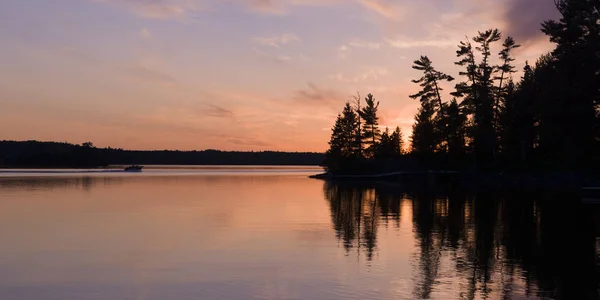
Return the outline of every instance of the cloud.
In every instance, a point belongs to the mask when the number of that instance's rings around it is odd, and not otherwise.
[[[343,45],[338,48],[338,56],[345,58],[347,53],[350,52],[350,48],[357,48],[377,50],[387,47],[401,49],[405,49],[429,47],[443,48],[450,47],[454,47],[458,44],[458,40],[456,40],[445,38],[436,38],[434,37],[426,39],[418,39],[406,37],[398,37],[396,38],[385,38],[383,42],[372,42],[361,40],[356,40]]]
[[[341,45],[337,50],[339,59],[346,59],[348,56],[348,52],[349,54],[350,50],[346,45]]]
[[[88,53],[79,49],[79,48],[68,46],[64,47],[62,47],[58,50],[60,54],[65,56],[71,59],[75,59],[86,63],[98,63],[99,61]]]
[[[382,16],[389,19],[396,19],[400,18],[403,14],[399,9],[399,7],[391,4],[391,1],[383,0],[358,0],[359,4],[368,9],[373,11]]]
[[[225,141],[227,142],[234,145],[241,146],[247,146],[266,147],[271,147],[274,145],[255,138],[230,138]]]
[[[458,44],[458,40],[444,39],[429,39],[421,40],[406,38],[399,38],[395,39],[386,39],[386,42],[390,47],[402,49],[406,49],[426,47],[434,47],[439,48],[454,47]]]
[[[323,89],[310,82],[307,82],[308,88],[296,91],[296,92],[293,98],[296,102],[305,103],[319,104],[323,104],[329,106],[341,103],[345,97],[340,93],[336,91],[332,90]]]
[[[216,105],[209,104],[206,109],[203,110],[204,114],[208,116],[214,117],[225,118],[229,118],[234,117],[234,113],[232,111]]]
[[[357,48],[376,49],[380,49],[382,45],[381,43],[373,42],[369,42],[362,40],[358,40],[348,43],[348,47],[349,46]]]
[[[286,33],[281,35],[266,37],[257,37],[253,38],[254,41],[262,45],[276,47],[274,48],[279,48],[280,46],[285,45],[292,42],[299,42],[300,38],[297,36],[293,34]]]
[[[148,28],[144,28],[140,31],[140,36],[141,34],[142,38],[149,39],[153,36],[152,35]]]
[[[155,83],[167,85],[173,85],[177,83],[177,80],[170,76],[164,73],[157,71],[151,69],[142,65],[136,64],[137,65],[122,66],[117,68],[124,74],[131,78],[144,83]]]
[[[252,47],[252,51],[262,60],[269,62],[281,63],[286,62],[292,60],[292,57],[285,55],[279,55],[267,53],[258,49]]]
[[[188,14],[192,12],[201,10],[203,8],[202,1],[198,0],[94,0],[97,2],[123,6],[132,11],[140,16],[147,18],[162,19],[183,18]]]
[[[282,7],[276,4],[275,1],[271,0],[246,0],[246,2],[247,6],[251,9],[262,13],[273,14],[278,14],[276,15],[284,14],[285,12]]]
[[[362,81],[377,80],[384,76],[388,74],[388,69],[381,67],[377,67],[373,68],[366,68],[361,71],[360,74],[357,74],[351,77],[349,77],[341,73],[334,74],[329,76],[329,78],[337,81],[344,82],[357,83]]]
[[[371,42],[360,39],[355,39],[352,41],[342,45],[337,48],[338,56],[341,59],[345,59],[348,57],[348,53],[350,53],[352,48],[375,50],[381,49],[381,48],[386,45],[381,43],[375,42]]]
[[[530,41],[534,41],[544,37],[544,35],[541,31],[541,23],[546,20],[560,18],[560,14],[552,1],[546,0],[508,0],[507,3],[506,9],[503,16],[505,23],[505,30],[506,34],[513,36],[518,42],[523,43]]]

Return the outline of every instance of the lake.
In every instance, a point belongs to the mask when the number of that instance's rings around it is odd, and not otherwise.
[[[160,167],[138,173],[52,170],[48,171],[0,170],[0,299],[95,299],[426,299],[595,299],[599,297],[600,267],[600,205],[583,204],[576,195],[560,191],[499,191],[468,189],[437,189],[378,182],[328,183],[306,177],[321,171],[313,167]]]

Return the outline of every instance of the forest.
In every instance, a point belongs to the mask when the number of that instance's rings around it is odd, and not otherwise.
[[[260,152],[243,152],[210,150],[198,151],[172,151],[168,150],[152,151],[138,151],[110,148],[97,148],[90,141],[79,145],[67,143],[31,141],[0,141],[0,167],[32,167],[45,168],[49,167],[58,168],[81,168],[104,167],[111,165],[120,165],[137,164],[146,165],[150,164],[159,165],[317,165],[323,161],[323,153],[285,152],[264,151]]]
[[[409,97],[420,102],[410,137],[410,145],[405,149],[399,127],[393,132],[379,128],[377,111],[379,104],[371,93],[362,101],[360,95],[344,106],[333,127],[324,165],[330,173],[378,172],[391,170],[424,169],[493,172],[593,172],[600,166],[600,0],[555,0],[555,4],[562,17],[558,20],[549,20],[541,23],[541,30],[556,47],[549,53],[542,54],[535,63],[525,62],[521,78],[515,78],[515,50],[520,47],[518,41],[496,29],[480,31],[473,37],[457,42],[455,66],[460,70],[456,76],[438,70],[429,56],[423,55],[413,62],[412,68],[421,72],[422,76],[411,81],[421,90]]]

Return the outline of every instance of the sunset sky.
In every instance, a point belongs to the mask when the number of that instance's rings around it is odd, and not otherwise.
[[[418,102],[407,97],[418,89],[410,80],[419,76],[410,63],[421,55],[428,55],[439,69],[457,77],[455,50],[459,41],[491,27],[497,27],[516,38],[524,46],[518,49],[516,64],[520,69],[526,60],[532,61],[553,47],[539,30],[540,21],[557,16],[553,0],[6,0],[0,2],[0,139],[65,141],[77,143],[92,141],[97,145],[134,149],[190,149],[320,151],[326,150],[333,122],[346,101],[358,91],[364,96],[370,92],[380,101],[381,126],[401,126],[408,138]]]

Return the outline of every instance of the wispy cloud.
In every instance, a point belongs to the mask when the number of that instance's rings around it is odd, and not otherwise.
[[[148,18],[162,19],[179,18],[185,17],[188,13],[201,10],[204,7],[202,1],[198,0],[94,0],[97,2],[123,6],[143,17]]]
[[[444,39],[428,39],[422,40],[406,38],[399,38],[397,39],[386,39],[387,44],[391,47],[395,48],[404,49],[416,48],[425,47],[434,47],[439,48],[454,47],[458,44],[458,40]]]
[[[267,14],[284,15],[289,13],[291,7],[300,6],[326,6],[339,3],[343,3],[347,0],[243,0],[248,8],[254,11]],[[240,1],[238,0],[229,0],[232,1]]]
[[[230,138],[226,140],[226,141],[231,144],[238,146],[250,146],[265,147],[269,147],[274,146],[270,143],[268,143],[263,141],[256,138]]]
[[[358,0],[358,3],[369,10],[373,11],[382,16],[389,19],[396,19],[400,18],[403,14],[403,12],[397,4],[396,5],[392,4],[392,1],[386,0]]]
[[[287,33],[284,34],[266,37],[256,37],[252,39],[257,43],[262,44],[260,45],[271,46],[277,48],[292,42],[299,42],[300,38],[296,35]]]
[[[76,47],[68,46],[64,46],[66,47],[62,47],[58,50],[60,54],[72,59],[76,59],[82,62],[91,63],[97,63],[99,62],[97,58],[95,58],[88,53],[87,53]]]
[[[210,104],[208,104],[206,108],[203,111],[205,115],[213,117],[226,118],[230,118],[234,116],[234,115],[233,111],[224,108],[216,105]]]
[[[177,83],[177,80],[169,75],[153,69],[147,67],[139,64],[134,64],[132,65],[122,66],[118,67],[119,71],[131,78],[142,83],[150,83],[168,85],[173,85]]]
[[[342,102],[345,97],[340,93],[334,90],[326,89],[321,88],[313,83],[309,82],[307,84],[307,88],[296,91],[293,99],[298,102],[305,103],[322,104],[327,106],[336,105]]]
[[[329,76],[330,79],[335,80],[341,82],[358,83],[359,82],[372,80],[375,81],[388,74],[388,69],[381,67],[376,67],[372,68],[364,68],[360,73],[353,76],[348,76],[341,73],[337,73]]]
[[[271,0],[246,0],[246,3],[249,8],[258,12],[270,14],[282,14],[285,12],[281,6],[276,4],[275,1]]]
[[[292,57],[287,55],[283,55],[271,54],[260,50],[255,48],[252,48],[253,53],[261,59],[265,61],[280,63],[286,62],[292,60]]]
[[[144,28],[140,30],[140,34],[142,38],[149,39],[153,36],[152,35],[149,29],[145,28]]]
[[[348,43],[349,46],[357,48],[377,49],[380,49],[382,45],[381,43],[364,41],[365,40],[358,40]]]
[[[514,36],[519,41],[526,42],[530,40],[537,40],[544,37],[543,33],[540,30],[540,25],[544,20],[560,18],[560,14],[553,3],[551,1],[537,0],[507,0],[507,7],[503,17],[505,21],[507,34]]]

